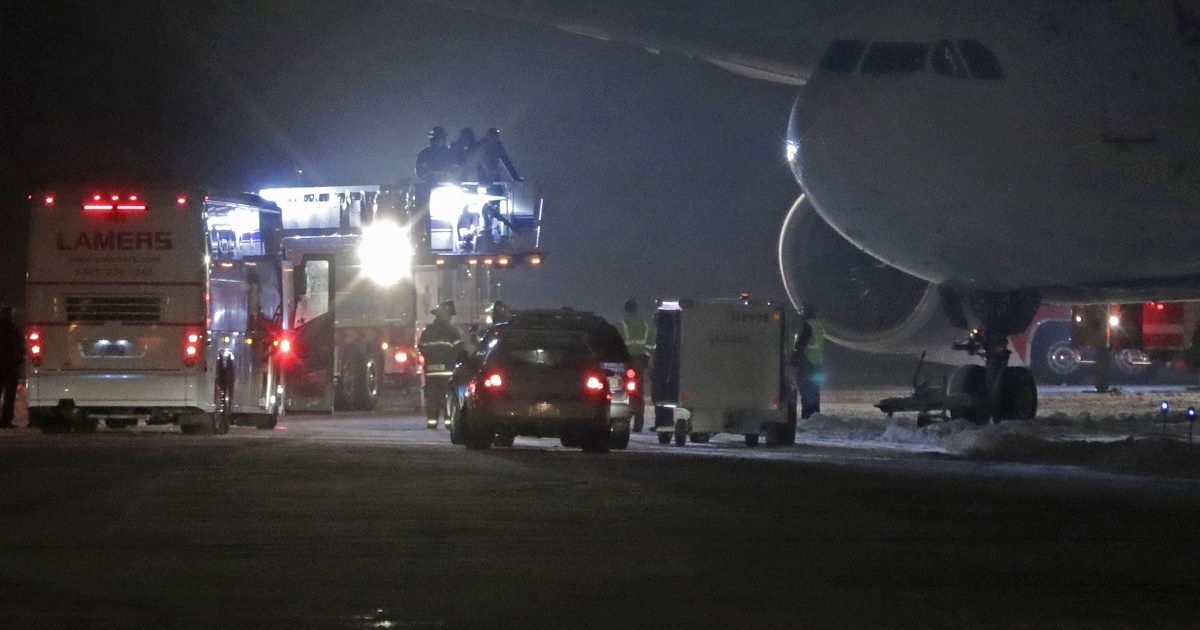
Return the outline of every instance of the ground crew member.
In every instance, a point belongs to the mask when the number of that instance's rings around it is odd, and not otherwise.
[[[436,317],[433,322],[424,330],[418,343],[418,349],[424,360],[424,394],[428,428],[437,429],[439,417],[443,415],[446,395],[450,379],[457,365],[466,359],[467,353],[459,332],[451,323],[451,318],[456,314],[453,301],[446,301],[430,312]],[[447,427],[451,419],[447,417],[445,421]]]
[[[654,330],[649,320],[638,314],[638,302],[631,298],[624,303],[625,314],[621,323],[620,330],[631,358],[632,366],[636,373],[636,389],[629,398],[634,413],[632,431],[641,432],[644,422],[646,377],[654,345]]]
[[[804,305],[802,311],[803,325],[797,337],[791,360],[796,372],[796,381],[799,392],[802,419],[808,419],[814,414],[820,412],[820,385],[824,378],[823,361],[824,335],[823,325],[816,317],[816,308],[811,305]]]
[[[13,428],[14,407],[21,367],[24,359],[24,336],[14,321],[14,309],[10,306],[1,306],[0,311],[0,394],[3,398],[0,414],[0,429]]]

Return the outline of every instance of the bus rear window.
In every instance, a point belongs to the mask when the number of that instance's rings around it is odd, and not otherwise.
[[[924,68],[929,45],[922,43],[894,42],[874,42],[867,52],[862,67],[862,73],[875,75],[894,74],[912,74],[920,71]]]

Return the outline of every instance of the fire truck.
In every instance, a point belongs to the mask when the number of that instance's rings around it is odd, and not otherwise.
[[[541,265],[540,236],[543,204],[519,183],[448,183],[421,189],[408,185],[368,185],[283,188],[260,190],[260,196],[277,204],[281,210],[287,310],[280,339],[286,383],[285,409],[292,411],[366,410],[373,408],[384,385],[405,389],[414,408],[420,407],[420,367],[415,345],[435,305],[453,299],[458,313],[456,321],[465,334],[487,321],[486,307],[500,297],[502,275],[515,267]]]
[[[1195,342],[1196,331],[1200,328],[1200,302],[1148,302],[1127,304],[1060,306],[1043,306],[1026,333],[1013,338],[1013,347],[1031,368],[1035,377],[1044,384],[1072,384],[1094,379],[1098,387],[1105,390],[1112,380],[1123,383],[1141,383],[1152,379],[1164,366],[1197,365],[1200,349]]]

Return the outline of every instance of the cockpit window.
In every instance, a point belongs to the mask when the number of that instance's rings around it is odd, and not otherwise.
[[[941,40],[934,45],[930,62],[933,69],[937,74],[962,79],[968,78],[967,70],[962,58],[950,40]]]
[[[863,74],[883,75],[888,74],[911,74],[921,71],[924,67],[929,46],[923,43],[891,42],[874,42],[870,47],[866,54],[861,70]]]
[[[972,76],[977,79],[1002,79],[1006,76],[998,60],[993,52],[977,40],[958,40],[959,47]]]
[[[825,53],[820,64],[821,69],[832,73],[845,74],[853,73],[857,67],[859,61],[866,47],[866,42],[859,40],[836,40],[830,44]]]

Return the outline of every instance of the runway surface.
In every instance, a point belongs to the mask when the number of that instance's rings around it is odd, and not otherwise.
[[[519,439],[515,448],[473,452],[449,444],[445,430],[427,431],[421,419],[385,409],[373,414],[286,417],[275,431],[236,428],[227,436],[197,437],[158,427],[49,436],[22,429],[0,433],[0,615],[8,628],[49,628],[722,627],[1195,627],[1200,621],[1196,566],[1200,566],[1200,481],[1042,463],[1005,462],[900,448],[807,444],[778,449],[750,449],[733,437],[685,447],[661,446],[648,434],[637,435],[628,451],[592,455],[559,447],[555,441]]]

